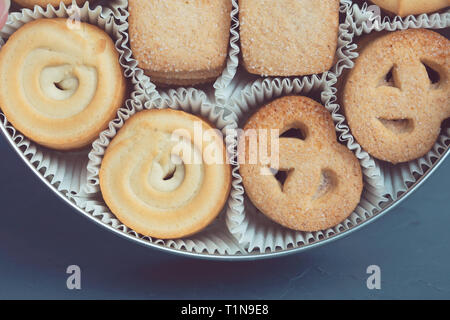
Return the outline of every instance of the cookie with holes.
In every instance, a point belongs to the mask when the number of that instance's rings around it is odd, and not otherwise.
[[[93,25],[81,22],[77,28],[62,17],[53,19],[39,19],[26,24],[13,33],[0,52],[0,107],[13,126],[30,139],[47,147],[60,150],[79,149],[90,144],[115,116],[117,109],[123,104],[126,88],[126,83],[119,61],[119,55],[112,40],[107,33]]]
[[[363,187],[362,174],[359,162],[350,150],[337,142],[334,125],[330,114],[323,106],[310,98],[297,96],[289,96],[275,100],[258,110],[248,121],[244,127],[244,132],[239,139],[239,155],[240,171],[246,193],[254,205],[269,218],[286,227],[301,231],[318,231],[332,227],[343,221],[353,212],[360,200]]]
[[[354,68],[348,73],[344,84],[342,102],[351,131],[360,145],[374,157],[394,164],[409,161],[425,155],[432,147],[440,134],[442,122],[450,116],[450,41],[436,32],[423,29],[410,29],[386,34],[374,34],[367,37],[360,43],[359,56],[356,60]]]

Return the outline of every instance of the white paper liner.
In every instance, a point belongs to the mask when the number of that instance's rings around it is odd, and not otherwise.
[[[240,39],[239,30],[239,8],[237,0],[232,0],[231,24],[230,35],[230,44],[227,62],[226,66],[222,74],[215,82],[213,86],[215,90],[215,95],[216,103],[221,106],[224,106],[228,100],[230,96],[229,91],[227,90],[236,74],[239,63],[239,56],[240,48],[238,44]]]
[[[390,32],[412,28],[442,29],[450,26],[450,10],[442,13],[424,14],[417,16],[408,16],[404,18],[396,16],[392,18],[388,16],[383,17],[378,21],[375,19],[372,11],[368,10],[368,4],[364,3],[361,7],[355,4],[349,7],[347,14],[350,25],[349,33],[352,38],[353,44],[349,46],[348,54],[349,58],[353,60],[358,57],[357,48],[355,41],[356,38],[373,32],[382,31],[390,31]],[[385,191],[390,198],[395,201],[400,196],[409,190],[409,188],[435,164],[448,150],[450,145],[450,128],[444,128],[432,149],[424,156],[418,159],[405,163],[394,165],[380,160],[374,159],[376,165],[384,179]]]
[[[228,54],[226,65],[221,75],[215,81],[212,86],[208,84],[199,86],[207,95],[209,100],[220,106],[224,106],[228,100],[230,94],[228,89],[231,82],[234,78],[239,64],[239,55],[240,49],[238,44],[239,42],[239,18],[238,20],[239,11],[238,0],[231,0],[232,4],[230,31]],[[129,64],[135,66],[136,76],[148,96],[154,94],[155,88],[160,93],[168,90],[167,88],[161,87],[156,87],[151,81],[151,77],[147,76],[141,68],[137,67],[138,63],[130,54],[128,61]],[[126,42],[128,49],[131,53],[129,41]]]
[[[109,128],[101,133],[99,138],[93,143],[93,147],[89,155],[88,172],[88,182],[83,192],[73,198],[76,204],[90,214],[112,227],[137,238],[151,243],[170,248],[191,252],[211,254],[230,255],[241,254],[245,251],[239,246],[235,238],[229,233],[224,218],[226,209],[224,208],[218,218],[209,226],[199,233],[187,238],[171,240],[163,240],[141,235],[121,223],[108,208],[102,199],[99,184],[99,172],[103,156],[110,142],[127,120],[136,113],[144,109],[161,108],[170,108],[177,109],[200,116],[208,120],[224,133],[227,142],[233,138],[226,135],[226,129],[236,128],[236,123],[231,116],[225,117],[223,108],[216,108],[208,101],[205,93],[199,90],[179,88],[181,89],[162,92],[160,97],[155,96],[149,97],[142,91],[133,92],[133,99],[127,100],[125,107],[121,108],[116,119],[110,122]],[[232,146],[227,143],[227,149],[232,152]]]
[[[234,26],[231,31],[235,36],[235,40],[230,42],[233,49],[233,42],[235,43],[236,49],[230,51],[230,58],[236,62],[228,65],[232,65],[234,72],[234,77],[229,77],[225,87],[221,91],[216,90],[215,98],[217,103],[221,106],[225,105],[225,109],[229,103],[229,99],[233,96],[236,90],[242,89],[245,84],[249,82],[263,77],[246,72],[240,64],[239,55],[240,49],[237,45],[239,40],[239,22],[238,18],[239,14],[237,5],[234,5],[236,12],[232,14]],[[348,31],[352,22],[352,21],[346,14],[352,4],[352,0],[340,0],[340,17],[342,21],[339,26],[338,35],[337,47],[335,55],[335,62],[332,68],[328,71],[324,73],[332,81],[342,74],[344,69],[353,67],[353,63],[349,56],[349,49],[351,54],[355,54],[351,50],[353,49],[352,36]],[[292,79],[295,77],[288,77]]]
[[[336,103],[335,89],[331,87],[337,79],[327,81],[327,73],[323,75],[291,79],[287,78],[273,78],[259,79],[242,88],[238,88],[229,107],[235,115],[240,127],[242,127],[246,120],[256,109],[277,98],[288,95],[303,95],[320,94],[322,103],[331,114],[336,127],[338,140],[353,151],[360,162],[364,177],[364,189],[360,203],[352,214],[342,223],[332,228],[317,232],[299,232],[285,228],[271,221],[258,211],[246,197],[239,172],[239,165],[234,160],[233,179],[231,197],[227,214],[227,224],[230,231],[249,252],[274,252],[302,246],[328,238],[333,235],[343,232],[370,218],[381,210],[381,203],[388,201],[383,195],[383,182],[373,160],[355,141],[349,132],[349,128],[344,122],[345,118],[337,112],[339,107]]]
[[[111,14],[115,15],[119,19],[126,19],[127,13],[128,0],[104,0],[92,1],[92,0],[87,2],[92,11],[99,7],[100,7],[102,11],[102,16],[106,17]],[[35,5],[33,9],[34,11],[38,10],[45,11],[49,5],[43,7]],[[24,9],[16,3],[10,3],[13,5],[12,10],[15,8],[19,8],[19,10]],[[75,0],[72,0],[72,4],[76,4]],[[16,12],[11,12],[12,15],[16,14]]]
[[[87,163],[87,150],[76,152],[71,152],[70,157],[65,153],[52,150],[39,146],[31,142],[16,130],[6,119],[5,115],[0,112],[0,128],[5,134],[9,136],[11,140],[39,173],[52,185],[60,192],[68,197],[75,194],[80,191],[82,185],[85,184],[87,173],[86,167]]]
[[[352,0],[341,0],[340,12],[343,17],[339,26],[338,41],[337,49],[336,54],[336,61],[333,67],[330,72],[332,76],[339,77],[343,73],[344,69],[353,67],[353,63],[350,57],[352,53],[352,35],[350,32],[350,27],[353,21],[347,13],[352,5]]]
[[[87,156],[89,151],[89,148],[74,152],[62,152],[51,150],[36,144],[25,137],[14,129],[12,125],[8,122],[4,114],[0,112],[0,124],[1,128],[10,139],[22,152],[37,171],[50,182],[50,184],[69,198],[73,195],[79,193],[86,183],[87,171],[86,167],[88,160]],[[126,33],[126,24],[122,24],[116,23],[115,19],[110,15],[104,17],[102,13],[103,8],[98,6],[93,10],[89,9],[89,4],[85,3],[83,7],[79,8],[80,18],[81,21],[90,23],[98,26],[110,34],[115,41],[116,48],[120,54],[121,64],[124,68],[124,72],[130,76],[134,75],[131,67],[123,63],[124,50],[121,47],[123,41],[123,37]],[[4,28],[0,31],[0,46],[2,46],[7,38],[15,31],[27,22],[42,18],[68,17],[69,13],[68,8],[63,4],[57,9],[49,5],[45,9],[40,7],[35,7],[34,10],[26,9],[9,15],[7,23]]]
[[[112,14],[119,19],[124,20],[127,18],[128,14],[127,8],[128,6],[128,0],[107,0],[105,1],[93,2],[91,1],[90,7],[93,8],[96,6],[100,5],[102,9],[102,13],[105,17],[110,14]]]
[[[369,33],[374,30],[379,31],[391,31],[402,30],[410,28],[422,28],[439,29],[448,27],[450,22],[450,9],[444,12],[430,13],[432,14],[411,15],[403,18],[398,16],[393,16],[385,15],[380,17],[376,17],[370,7],[375,6],[366,2],[359,6],[358,4],[346,5],[348,21],[351,21],[351,27],[357,36]]]

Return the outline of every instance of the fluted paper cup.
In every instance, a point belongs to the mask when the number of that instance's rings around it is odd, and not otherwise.
[[[227,132],[230,129],[236,128],[236,123],[231,115],[225,117],[223,108],[216,108],[208,101],[205,93],[199,90],[179,88],[181,89],[162,92],[160,97],[149,98],[145,93],[135,92],[132,99],[127,100],[125,107],[119,110],[117,119],[110,122],[109,128],[101,133],[100,137],[93,143],[93,147],[89,154],[89,163],[87,164],[88,180],[86,187],[82,193],[73,198],[76,204],[90,214],[116,229],[146,242],[168,248],[197,253],[228,255],[240,254],[244,252],[235,239],[228,230],[225,221],[226,210],[225,207],[213,223],[200,232],[189,237],[180,239],[166,240],[149,237],[140,234],[120,222],[109,209],[102,198],[99,186],[99,173],[104,154],[108,146],[117,133],[130,117],[144,109],[163,108],[169,108],[181,110],[201,117],[207,120],[223,133],[227,146],[228,151],[232,152],[232,145],[228,143],[229,138]]]
[[[355,141],[349,132],[349,128],[345,123],[345,118],[337,112],[339,107],[336,103],[335,89],[331,85],[335,83],[336,79],[327,80],[327,73],[323,75],[291,79],[287,78],[273,78],[259,79],[246,85],[240,84],[244,87],[237,90],[229,107],[235,115],[240,128],[244,126],[247,119],[258,109],[269,102],[283,96],[292,95],[301,95],[315,98],[321,102],[331,114],[339,141],[353,151],[361,165],[364,178],[364,190],[359,204],[352,214],[343,222],[332,228],[316,232],[301,232],[288,229],[271,221],[258,211],[246,196],[242,183],[242,178],[239,173],[239,163],[234,162],[235,166],[233,170],[233,182],[227,217],[227,223],[230,231],[244,248],[250,252],[275,252],[292,248],[296,248],[326,239],[332,236],[343,232],[365,221],[381,210],[381,206],[387,199],[383,197],[383,182],[380,173],[373,160]]]
[[[347,55],[348,59],[347,65],[354,66],[354,60],[358,57],[356,40],[362,36],[382,31],[389,32],[417,28],[433,29],[437,31],[450,27],[450,10],[431,14],[423,14],[416,16],[411,15],[404,18],[397,16],[393,17],[389,16],[376,16],[376,11],[373,10],[374,6],[365,3],[361,6],[355,4],[348,6],[347,17],[349,24],[348,34],[352,37],[352,42],[348,47]],[[394,165],[374,158],[373,161],[383,177],[386,196],[395,201],[403,194],[409,190],[449,149],[450,143],[450,127],[448,124],[443,126],[441,133],[431,150],[424,156],[409,162]]]
[[[221,75],[217,78],[213,84],[207,84],[198,86],[208,95],[208,99],[218,105],[221,106],[225,105],[230,95],[229,92],[229,87],[231,82],[235,77],[239,62],[239,55],[240,49],[238,44],[239,42],[239,21],[238,17],[239,11],[238,0],[231,0],[232,5],[231,14],[230,12],[231,18],[229,44],[226,65]],[[147,76],[142,69],[138,67],[138,63],[134,58],[130,56],[130,61],[136,68],[136,75],[142,85],[144,90],[151,94],[155,87],[151,81],[151,77]],[[156,88],[160,93],[167,89],[163,87]],[[128,38],[126,42],[128,48],[131,48]]]
[[[80,192],[82,188],[86,183],[87,172],[86,167],[88,160],[88,148],[74,152],[62,152],[49,149],[41,146],[31,141],[15,129],[8,121],[4,114],[0,112],[0,128],[13,142],[30,162],[34,168],[44,176],[50,184],[54,186],[57,190],[69,197]],[[28,22],[38,19],[45,18],[67,18],[71,17],[75,14],[77,19],[97,26],[106,31],[113,39],[120,56],[120,62],[126,74],[131,78],[134,74],[133,67],[127,66],[126,53],[122,47],[127,27],[126,23],[121,23],[110,14],[105,14],[104,8],[96,5],[95,9],[90,9],[88,3],[81,7],[75,5],[67,7],[62,3],[57,9],[49,5],[45,8],[35,6],[34,10],[26,9],[10,14],[6,24],[0,32],[0,46],[2,46],[15,31]]]

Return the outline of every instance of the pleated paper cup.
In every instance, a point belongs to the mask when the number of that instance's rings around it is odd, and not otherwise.
[[[331,70],[332,77],[339,77],[343,72],[346,69],[353,67],[353,63],[350,58],[352,47],[352,40],[353,38],[350,29],[353,21],[350,15],[347,14],[352,6],[352,0],[341,0],[340,13],[341,14],[340,21],[338,37],[338,44],[336,54],[336,63]]]
[[[246,72],[240,61],[239,56],[240,49],[238,45],[239,43],[239,13],[237,4],[233,0],[232,27],[231,32],[233,36],[230,45],[231,48],[228,66],[234,70],[227,79],[227,81],[221,83],[222,90],[216,90],[215,96],[209,95],[210,100],[215,101],[219,105],[228,108],[232,96],[238,91],[245,87],[246,84],[252,81],[266,78]],[[353,68],[353,63],[349,56],[353,53],[352,35],[349,31],[353,20],[346,15],[352,5],[352,0],[340,0],[340,22],[338,31],[337,48],[335,55],[335,62],[331,69],[324,73],[327,79],[333,81],[341,75],[344,69]],[[302,77],[279,77],[279,79],[298,79]]]
[[[376,16],[375,12],[372,7],[365,3],[361,6],[354,4],[348,7],[347,15],[349,24],[348,34],[352,37],[352,42],[347,53],[349,61],[347,64],[353,67],[354,61],[358,57],[357,48],[357,41],[359,37],[382,31],[387,32],[393,32],[401,30],[421,28],[432,29],[438,32],[441,30],[450,26],[450,10],[444,12],[404,17]],[[384,181],[385,195],[394,201],[404,194],[431,169],[438,160],[443,157],[450,147],[450,125],[444,125],[436,142],[430,151],[424,156],[409,162],[394,165],[371,157],[376,167],[380,172]]]
[[[225,117],[223,108],[217,108],[207,100],[207,95],[201,90],[180,88],[161,93],[160,97],[150,98],[141,91],[135,92],[132,98],[126,102],[125,107],[120,109],[117,118],[110,122],[109,128],[101,133],[99,138],[93,143],[93,147],[89,154],[89,163],[87,164],[88,182],[84,191],[74,198],[75,203],[81,208],[104,223],[126,234],[143,241],[167,248],[196,253],[209,254],[232,255],[239,254],[244,252],[227,228],[225,221],[226,208],[225,207],[213,223],[200,232],[187,238],[168,240],[154,238],[142,235],[123,224],[109,209],[101,196],[99,178],[99,173],[104,154],[109,144],[129,118],[142,110],[158,108],[160,109],[169,108],[180,110],[199,116],[207,120],[223,133],[228,151],[233,153],[232,144],[227,142],[232,138],[228,136],[228,130],[236,128],[236,123],[231,115]]]
[[[49,149],[39,145],[31,141],[20,133],[9,123],[7,117],[0,111],[0,128],[6,135],[10,137],[14,144],[30,162],[36,171],[40,172],[45,179],[60,192],[68,197],[70,197],[80,192],[86,183],[87,172],[86,167],[88,160],[88,148],[74,152],[62,152]],[[127,24],[121,23],[110,14],[105,15],[105,11],[103,7],[97,6],[93,9],[89,9],[89,4],[85,3],[83,7],[73,6],[66,7],[63,3],[60,7],[56,8],[49,5],[45,8],[35,7],[34,10],[26,9],[10,14],[8,18],[7,23],[0,32],[0,46],[2,46],[13,33],[25,24],[34,20],[44,18],[65,18],[74,17],[80,21],[89,23],[97,26],[108,33],[113,39],[117,50],[120,56],[120,61],[125,73],[132,77],[134,73],[133,67],[127,66],[125,57],[126,53],[122,46],[126,34]]]
[[[220,106],[224,106],[230,96],[229,86],[231,82],[235,77],[239,62],[239,55],[240,49],[238,44],[239,42],[239,8],[237,0],[231,0],[232,5],[231,16],[230,34],[227,61],[225,67],[221,75],[217,78],[213,84],[207,84],[196,86],[202,90],[207,94],[210,101]],[[147,76],[142,69],[137,66],[138,62],[132,57],[130,57],[130,61],[136,68],[136,72],[137,78],[146,92],[151,95],[155,88],[154,84],[151,81],[151,77]],[[160,93],[167,90],[167,88],[158,86],[156,89]],[[130,47],[129,40],[127,42],[128,49]]]
[[[127,13],[128,0],[92,0],[86,2],[91,10],[95,11],[96,7],[100,7],[102,11],[102,16],[106,17],[111,14],[121,19],[126,19]],[[20,11],[24,8],[12,1],[10,11],[12,15],[16,14],[15,10],[16,11]],[[52,5],[47,4],[49,5],[43,6],[34,5],[33,11],[46,11],[47,7]],[[76,0],[72,0],[72,5],[77,5]],[[68,8],[71,5],[67,5]]]
[[[91,0],[91,7],[99,5],[102,7],[102,12],[104,16],[109,16],[107,15],[113,14],[113,15],[121,20],[126,20],[127,16],[128,18],[128,13],[127,9],[128,5],[128,0],[110,0],[102,1],[104,0],[96,2],[96,1],[92,2]]]
[[[242,178],[239,173],[239,163],[234,162],[232,191],[227,216],[227,224],[230,231],[247,251],[260,253],[275,252],[299,247],[321,241],[346,231],[365,221],[381,211],[382,204],[387,200],[383,195],[383,181],[379,170],[375,165],[374,160],[369,157],[354,140],[350,133],[344,117],[336,111],[340,108],[336,103],[335,89],[331,86],[336,82],[335,78],[328,80],[327,73],[323,75],[299,78],[273,78],[259,79],[246,85],[241,84],[242,88],[238,88],[229,107],[235,116],[240,128],[242,128],[249,117],[262,106],[280,97],[291,95],[300,95],[314,98],[323,104],[330,113],[334,122],[338,141],[352,150],[360,162],[364,178],[364,190],[359,204],[352,214],[343,222],[332,228],[316,232],[301,232],[288,229],[271,221],[258,211],[246,196],[242,183]]]

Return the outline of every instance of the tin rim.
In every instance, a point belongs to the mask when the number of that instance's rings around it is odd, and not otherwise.
[[[268,253],[255,253],[228,255],[201,253],[192,252],[171,248],[157,244],[148,242],[142,239],[137,238],[102,222],[102,221],[89,214],[80,208],[66,196],[55,188],[31,163],[14,142],[4,126],[0,126],[3,135],[13,149],[37,177],[61,199],[68,204],[79,213],[106,229],[122,237],[138,244],[165,252],[169,252],[181,256],[207,260],[236,261],[248,261],[273,258],[286,256],[301,252],[324,245],[344,237],[376,220],[390,211],[398,205],[422,185],[445,160],[450,153],[450,146],[447,146],[446,150],[426,172],[422,175],[402,194],[379,212],[366,220],[346,230],[328,237],[328,238],[309,243],[296,248],[292,248]]]

